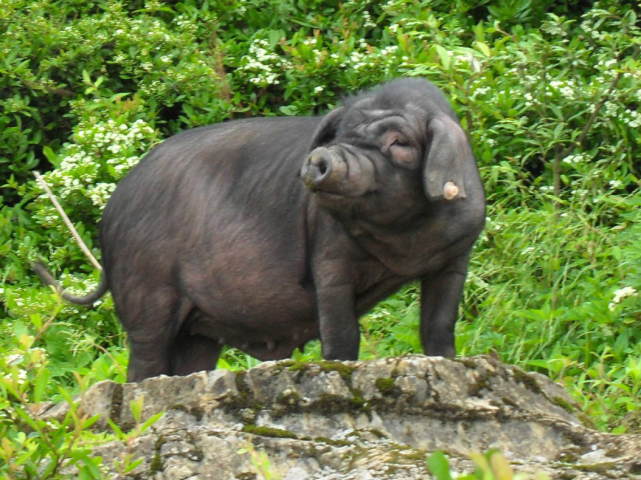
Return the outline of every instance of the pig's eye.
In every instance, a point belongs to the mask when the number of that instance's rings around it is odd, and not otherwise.
[[[403,138],[395,138],[389,146],[389,152],[395,162],[402,166],[411,168],[418,165],[418,157],[416,148]]]
[[[394,146],[401,147],[411,147],[411,145],[405,140],[400,138],[396,138],[392,143],[390,146],[390,147]]]

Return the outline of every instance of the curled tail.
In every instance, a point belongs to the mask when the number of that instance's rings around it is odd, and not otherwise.
[[[31,267],[45,284],[54,286],[63,299],[75,304],[90,306],[94,303],[106,293],[108,289],[107,283],[103,273],[101,277],[101,282],[95,291],[88,294],[88,295],[80,297],[70,294],[64,291],[58,282],[49,272],[42,261],[36,261]]]

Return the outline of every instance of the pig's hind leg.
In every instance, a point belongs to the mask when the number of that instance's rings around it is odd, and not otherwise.
[[[130,354],[127,378],[128,382],[136,382],[159,375],[173,375],[174,360],[177,340],[182,326],[194,306],[171,288],[144,288],[140,283],[137,289],[118,289],[112,290],[118,316],[128,335]]]
[[[207,371],[214,370],[223,347],[217,340],[199,335],[185,334],[181,334],[174,340],[171,352],[171,370],[173,375],[186,375],[200,371]]]

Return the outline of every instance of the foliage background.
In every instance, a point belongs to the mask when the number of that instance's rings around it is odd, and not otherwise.
[[[619,432],[641,431],[641,288],[640,101],[640,5],[637,1],[537,0],[391,0],[386,2],[317,0],[51,1],[0,0],[0,275],[0,370],[0,439],[0,470],[18,477],[31,469],[41,476],[52,451],[44,441],[70,426],[26,426],[29,402],[57,400],[102,379],[124,380],[127,359],[126,342],[108,295],[92,310],[64,304],[31,273],[29,262],[43,256],[68,289],[88,292],[99,280],[31,175],[40,169],[89,246],[99,258],[97,227],[103,206],[120,178],[156,143],[183,129],[251,115],[319,115],[340,102],[341,96],[398,76],[421,76],[442,87],[469,133],[479,163],[490,203],[486,230],[476,246],[457,332],[457,348],[460,355],[488,354],[542,373],[565,384],[598,428]],[[412,285],[380,304],[363,321],[362,359],[418,352],[418,290]],[[57,456],[56,465],[72,462],[84,465],[89,479],[95,472],[90,461],[67,442],[70,453]],[[238,351],[228,350],[219,366],[241,369],[256,362]],[[319,358],[317,344],[296,357]],[[23,452],[24,460],[17,466],[9,452]]]

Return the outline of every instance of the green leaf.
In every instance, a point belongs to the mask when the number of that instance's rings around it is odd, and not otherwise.
[[[50,377],[50,372],[44,367],[39,373],[36,379],[34,384],[33,395],[33,399],[34,403],[40,403],[42,400],[45,392],[49,383]]]
[[[630,25],[635,25],[637,22],[637,15],[635,11],[631,9],[631,10],[628,11],[626,15],[628,18]]]
[[[40,426],[39,422],[42,422],[42,420],[36,420],[31,417],[31,415],[26,412],[21,408],[16,408],[14,411],[20,418],[36,431],[40,431]]]
[[[31,314],[30,317],[29,317],[33,325],[39,330],[42,326],[42,317],[39,315],[41,314]]]
[[[490,458],[490,462],[494,476],[496,480],[513,480],[514,476],[514,473],[509,463],[502,454],[497,452],[492,454]]]
[[[611,251],[613,256],[617,261],[621,261],[622,257],[621,247],[620,249],[620,247],[615,245],[616,246],[613,246]]]
[[[482,53],[487,57],[491,57],[491,51],[488,45],[483,42],[478,41],[473,45]]]
[[[109,418],[107,421],[109,425],[116,435],[120,440],[125,440],[126,438],[126,434],[122,431],[118,425],[117,425]]]
[[[103,478],[100,470],[100,466],[102,463],[102,457],[90,457],[87,453],[80,458],[83,462],[85,464],[79,467],[80,472],[85,475],[87,479],[92,479]]]
[[[154,415],[142,424],[141,429],[141,433],[145,432],[147,429],[161,418],[163,417],[165,412],[161,412],[159,413]]]
[[[63,397],[70,405],[75,405],[74,401],[71,394],[70,395],[69,391],[61,385],[58,387],[58,391]]]
[[[82,429],[87,429],[94,425],[101,417],[101,416],[102,415],[98,414],[82,421]]]
[[[124,471],[124,473],[128,473],[132,471],[139,465],[143,462],[144,459],[142,458],[139,459],[132,462],[128,463]]]
[[[46,145],[46,146],[43,147],[43,153],[44,155],[54,167],[58,168],[60,165],[60,161],[59,161],[57,156],[50,147]]]
[[[427,466],[430,472],[435,475],[437,480],[452,480],[450,469],[448,461],[446,457],[443,453],[439,451],[435,451],[427,460]]]
[[[491,467],[489,463],[488,458],[489,452],[485,455],[478,453],[473,452],[468,455],[474,462],[478,468],[483,474],[483,479],[492,480],[492,474]]]
[[[547,370],[551,369],[550,368],[549,362],[547,360],[543,360],[533,359],[534,360],[529,360],[525,363],[528,365],[541,368]]]
[[[549,107],[559,120],[563,121],[565,120],[563,114],[561,110],[558,106],[554,104],[550,104]],[[562,123],[557,124],[557,129],[555,129],[555,133],[557,131],[558,127],[561,127],[561,131],[566,126]],[[555,138],[559,138],[557,137],[555,136]]]
[[[451,65],[451,57],[450,52],[448,52],[445,48],[440,45],[434,45],[434,46],[442,64],[445,70],[449,70]]]
[[[282,39],[286,37],[285,31],[281,30],[270,30],[269,33],[269,42],[272,49],[276,47],[280,41]]]
[[[144,395],[140,395],[139,397],[134,400],[130,401],[130,408],[133,417],[137,424],[140,420],[142,411],[144,404]]]

